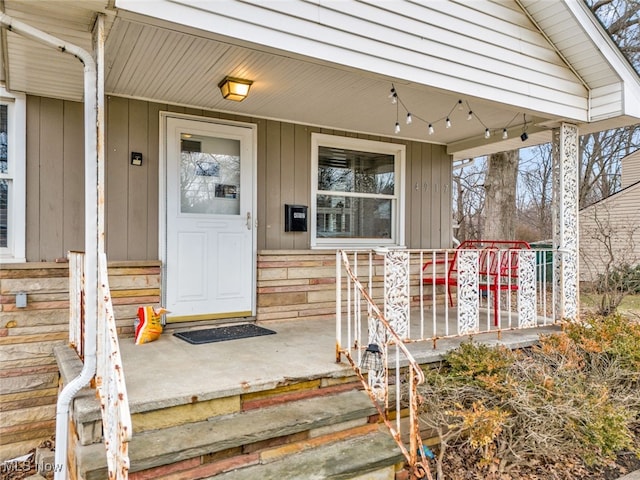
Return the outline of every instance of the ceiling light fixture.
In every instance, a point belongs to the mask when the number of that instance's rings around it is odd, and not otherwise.
[[[218,85],[223,97],[228,100],[239,101],[237,102],[244,100],[248,95],[251,86],[253,82],[249,80],[226,76]]]

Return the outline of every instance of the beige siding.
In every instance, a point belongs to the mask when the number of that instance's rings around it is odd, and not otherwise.
[[[638,182],[640,182],[640,150],[622,159],[621,166],[621,187],[625,188]]]
[[[258,217],[257,248],[275,250],[305,250],[310,246],[309,233],[284,232],[284,203],[310,205],[310,157],[311,133],[318,132],[382,141],[391,141],[377,136],[362,135],[262,119],[257,119],[109,96],[106,101],[106,241],[108,257],[112,260],[153,260],[158,258],[159,112],[166,111],[255,123],[257,127],[257,193]],[[28,96],[27,109],[28,132],[27,137],[28,198],[27,213],[27,261],[51,261],[65,256],[68,250],[82,250],[84,243],[84,176],[82,105],[78,103]],[[406,209],[405,240],[408,247],[417,248],[448,247],[451,243],[451,161],[443,146],[413,142],[404,142],[407,148],[405,205]],[[131,151],[143,154],[142,166],[130,166]]]
[[[411,248],[439,248],[450,247],[452,243],[451,218],[451,166],[446,154],[446,150],[443,146],[414,142],[407,144],[406,211],[406,243]]]
[[[84,236],[83,232],[84,204],[83,112],[82,105],[78,103],[38,97],[27,97],[27,155],[26,159],[27,179],[27,257],[28,261],[53,260],[66,256],[68,250],[83,248]]]
[[[581,211],[579,219],[580,225],[580,272],[581,280],[588,281],[597,279],[598,274],[603,273],[607,265],[612,265],[608,252],[603,243],[604,233],[611,236],[611,246],[615,256],[615,265],[619,266],[625,263],[632,265],[640,263],[640,216],[637,209],[640,204],[640,183]]]

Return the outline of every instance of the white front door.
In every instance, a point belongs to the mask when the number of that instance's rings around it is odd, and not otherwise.
[[[207,119],[180,118],[165,115],[165,189],[164,282],[164,298],[168,322],[218,318],[244,317],[254,315],[255,228],[254,201],[254,127],[216,123]]]

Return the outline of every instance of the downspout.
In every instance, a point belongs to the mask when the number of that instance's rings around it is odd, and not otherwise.
[[[97,360],[96,349],[97,315],[98,311],[97,292],[98,276],[97,272],[98,246],[97,145],[97,87],[96,64],[91,54],[79,47],[52,36],[0,12],[0,24],[15,33],[75,56],[84,65],[84,119],[85,181],[85,323],[84,365],[80,374],[65,386],[58,396],[56,419],[55,480],[65,480],[67,471],[67,454],[70,404],[76,395],[95,376]]]

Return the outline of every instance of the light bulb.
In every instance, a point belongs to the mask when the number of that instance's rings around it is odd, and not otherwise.
[[[432,135],[434,133],[434,129],[431,123],[430,125],[429,123],[428,127],[428,131],[429,135]]]
[[[451,126],[451,122],[449,118],[446,118],[446,128],[450,128]]]
[[[458,110],[462,110],[463,108],[463,104],[462,100],[458,100]]]
[[[394,87],[392,87],[390,91],[390,93],[388,97],[389,98],[391,98],[396,95],[396,92]]]
[[[395,124],[395,134],[401,133],[400,132],[400,125],[397,121]]]
[[[490,138],[490,131],[487,127],[485,130],[484,137],[485,138],[487,139]]]
[[[502,139],[507,139],[508,137],[508,133],[506,127],[504,130],[503,128]]]
[[[391,96],[391,102],[392,104],[396,104],[397,102],[397,94],[394,92]]]
[[[470,110],[468,113],[467,120],[472,120],[473,116],[473,112]]]
[[[407,113],[406,120],[406,124],[408,125],[412,123],[412,117],[411,113]]]

